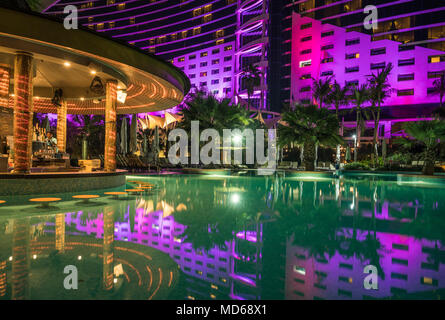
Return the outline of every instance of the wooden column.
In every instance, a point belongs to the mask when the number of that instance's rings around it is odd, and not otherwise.
[[[104,170],[107,172],[116,172],[116,121],[117,99],[117,80],[108,80],[106,83],[106,91],[105,114],[105,140],[104,163]]]
[[[66,152],[66,135],[67,113],[67,101],[63,100],[60,107],[57,108],[57,147],[59,152]]]
[[[31,54],[24,52],[17,52],[14,65],[14,117],[13,123],[14,131],[14,169],[13,173],[29,173],[31,165],[32,137],[33,99],[33,87],[32,83],[33,77],[33,58]]]

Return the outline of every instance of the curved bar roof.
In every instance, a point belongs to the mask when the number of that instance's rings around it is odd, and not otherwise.
[[[0,65],[13,67],[13,58],[16,51],[26,51],[34,54],[35,67],[34,92],[40,98],[34,99],[34,112],[56,113],[56,108],[51,102],[55,89],[61,88],[68,103],[68,114],[103,114],[105,105],[104,95],[91,93],[90,84],[95,76],[99,76],[104,83],[108,78],[118,80],[119,86],[127,92],[126,104],[118,103],[118,114],[138,113],[164,110],[178,105],[190,89],[190,82],[186,75],[171,64],[124,43],[110,39],[86,29],[67,30],[60,21],[35,13],[14,10],[0,7]],[[9,98],[9,107],[13,106],[13,99]]]

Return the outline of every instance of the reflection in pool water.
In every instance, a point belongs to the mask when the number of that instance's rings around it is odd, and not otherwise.
[[[402,298],[412,297],[437,299],[445,287],[445,215],[445,188],[422,186],[399,186],[395,181],[331,179],[309,180],[279,175],[266,177],[178,175],[131,177],[127,188],[150,182],[156,186],[141,193],[117,199],[110,197],[97,199],[97,205],[70,201],[61,202],[50,212],[25,211],[29,205],[0,207],[0,298],[41,298],[39,288],[49,286],[53,291],[47,298],[73,298],[63,287],[63,263],[79,264],[79,289],[74,298],[147,299],[173,298],[186,299],[337,299]],[[362,272],[366,265],[374,265],[378,272],[378,290],[366,290],[362,284],[366,275]],[[123,272],[118,276],[116,266],[122,266]],[[52,281],[46,281],[48,274],[54,275]]]

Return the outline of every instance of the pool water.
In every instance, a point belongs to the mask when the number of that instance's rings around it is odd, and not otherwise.
[[[51,204],[50,208],[39,208],[23,199],[21,203],[13,203],[11,199],[0,206],[0,299],[311,299],[441,299],[445,298],[445,187],[424,184],[401,185],[387,179],[326,178],[287,176],[282,172],[271,176],[183,175],[127,176],[127,187],[115,191],[143,187],[142,191],[116,197],[104,195],[105,190],[90,192],[102,196],[85,203],[64,194],[61,202]],[[373,278],[365,271],[366,267],[377,275]]]

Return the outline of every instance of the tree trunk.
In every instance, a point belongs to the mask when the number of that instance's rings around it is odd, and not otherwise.
[[[360,139],[360,134],[361,130],[360,125],[361,120],[360,118],[360,114],[358,111],[357,115],[356,124],[356,138],[354,142],[354,162],[357,162],[358,156],[358,147]]]
[[[425,155],[424,160],[425,162],[423,167],[422,172],[424,175],[434,175],[434,163],[435,161],[434,150],[428,149],[428,147],[426,151],[425,149]]]
[[[314,171],[315,169],[314,160],[315,162],[315,142],[314,144],[311,140],[310,142],[306,142],[304,145],[303,154],[304,154],[303,158],[304,158],[305,171]]]
[[[380,113],[380,106],[377,112],[377,113],[377,114],[374,120],[374,135],[373,139],[374,153],[374,167],[376,167],[378,162],[379,153],[378,152],[378,140]]]

